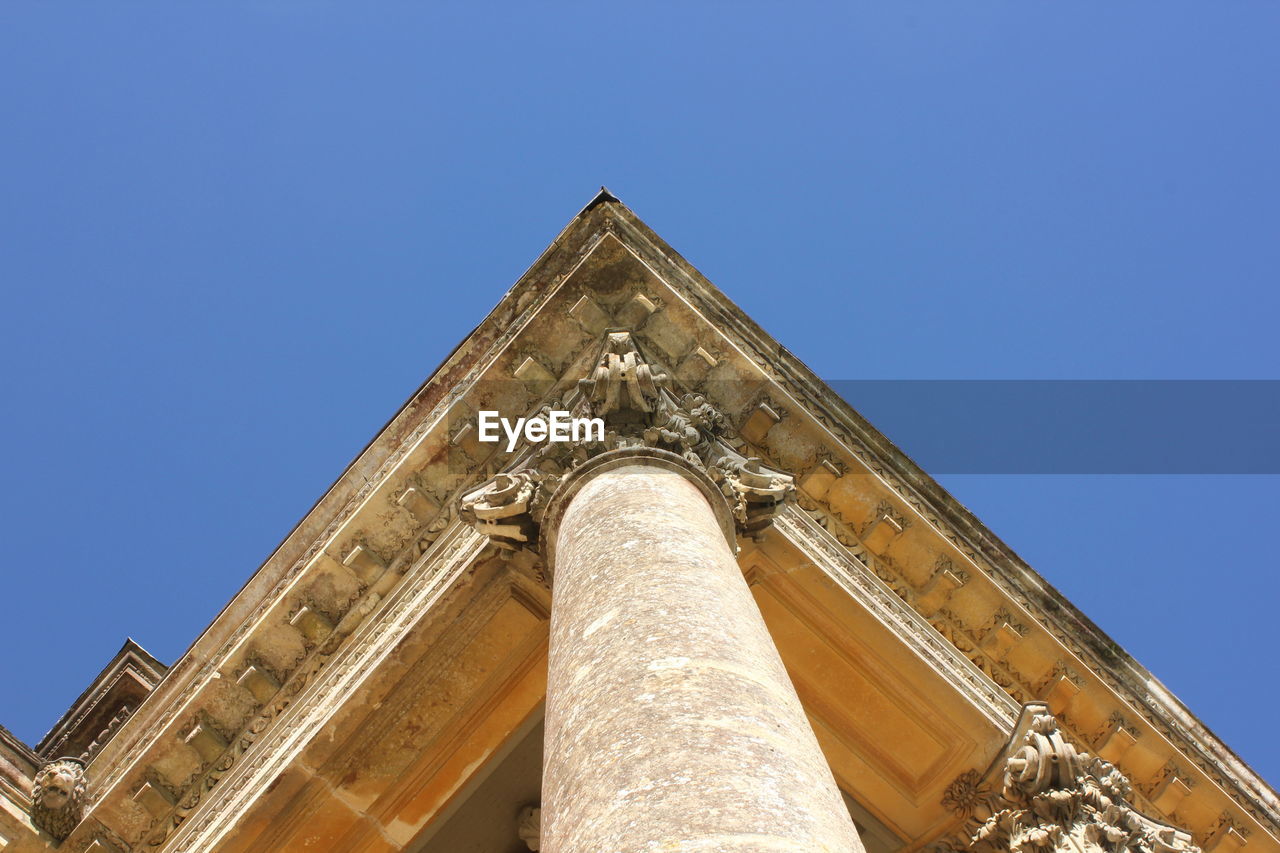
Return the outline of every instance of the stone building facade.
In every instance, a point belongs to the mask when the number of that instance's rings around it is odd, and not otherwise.
[[[1280,800],[1179,702],[979,522],[606,191],[600,192],[416,393],[179,660],[166,668],[131,641],[34,749],[0,729],[0,852],[197,853],[204,850],[465,853],[660,851],[1140,851],[1146,853],[1280,852]],[[511,449],[481,440],[480,411],[540,420],[554,410],[603,421],[602,435],[559,442],[524,437]]]

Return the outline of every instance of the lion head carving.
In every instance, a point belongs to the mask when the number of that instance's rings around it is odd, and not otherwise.
[[[68,836],[82,818],[87,800],[87,782],[82,761],[74,758],[60,758],[42,766],[34,778],[32,789],[32,823],[60,842]]]

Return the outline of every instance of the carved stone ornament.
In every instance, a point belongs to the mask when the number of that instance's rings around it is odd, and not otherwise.
[[[615,449],[646,447],[672,452],[709,476],[726,500],[741,534],[755,537],[761,535],[794,491],[794,479],[738,452],[729,437],[725,417],[700,394],[677,396],[669,388],[669,377],[644,359],[629,331],[607,331],[600,355],[589,375],[579,381],[577,390],[555,406],[545,406],[537,417],[547,419],[552,409],[569,411],[574,417],[601,418],[605,425],[604,440],[527,444],[517,452],[511,468],[462,495],[460,516],[505,549],[536,548],[542,514],[552,493],[565,475],[589,459]]]
[[[1138,813],[1129,802],[1130,782],[1110,762],[1080,751],[1066,741],[1056,719],[1042,702],[1026,705],[1011,742],[988,773],[986,787],[969,776],[952,794],[950,806],[955,812],[975,814],[967,847],[976,853],[1015,853],[1102,851],[1109,853],[1200,853],[1188,833]]]
[[[537,524],[534,520],[535,513],[545,498],[544,490],[540,488],[542,478],[536,470],[525,470],[512,473],[503,473],[462,496],[461,515],[479,531],[504,548],[513,549],[532,544],[536,539]]]
[[[33,824],[60,842],[68,836],[82,818],[88,801],[87,782],[82,761],[77,758],[64,757],[44,764],[33,779],[31,820]]]
[[[536,806],[526,806],[520,813],[517,820],[517,832],[519,839],[525,843],[530,851],[540,851],[541,819],[541,809]]]
[[[981,774],[975,770],[969,770],[957,777],[946,789],[941,804],[950,811],[959,816],[965,818],[971,817],[983,800],[985,791],[982,786]]]

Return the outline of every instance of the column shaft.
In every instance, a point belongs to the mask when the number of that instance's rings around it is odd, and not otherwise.
[[[597,472],[571,496],[556,530],[552,625],[543,788],[543,850],[552,853],[620,853],[624,851],[862,851],[827,764],[704,491],[681,472],[637,462]]]

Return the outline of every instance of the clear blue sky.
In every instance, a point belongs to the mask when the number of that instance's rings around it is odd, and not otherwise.
[[[516,5],[304,2],[63,4],[12,1],[0,5],[0,269],[6,330],[0,338],[7,460],[0,528],[5,546],[0,722],[36,741],[129,634],[166,662],[178,656],[413,389],[486,312],[600,184],[604,183],[817,373],[830,379],[1275,378],[1280,234],[1278,3],[1239,3],[593,4]],[[1280,745],[1256,714],[1280,700],[1274,642],[1280,478],[1273,476],[970,476],[943,477],[945,485],[1177,694],[1268,780],[1280,781]],[[1214,454],[1210,440],[1186,452]]]

